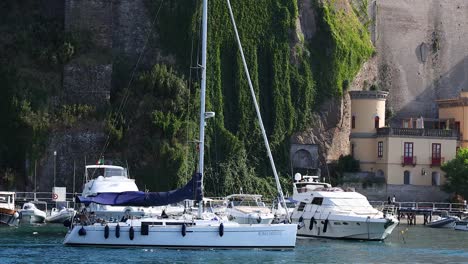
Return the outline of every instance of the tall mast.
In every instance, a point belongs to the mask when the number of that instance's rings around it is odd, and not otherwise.
[[[289,216],[286,205],[283,192],[281,186],[272,154],[270,148],[268,140],[263,123],[259,107],[256,99],[256,95],[252,84],[249,72],[245,58],[242,46],[233,14],[230,2],[231,1],[227,0],[227,3],[236,38],[242,60],[249,87],[255,108],[265,145],[275,179],[277,187],[277,191],[279,196],[280,201],[283,205],[286,211],[288,221],[289,220]]]
[[[204,155],[204,151],[205,129],[205,104],[206,82],[206,77],[207,43],[207,25],[208,17],[207,19],[208,11],[208,0],[203,0],[202,13],[202,44],[201,67],[201,88],[200,99],[201,103],[200,110],[200,126],[198,148],[199,152],[199,156],[198,173],[202,174],[201,179],[202,184],[201,189],[203,198],[203,193],[204,185],[203,187]],[[199,201],[199,217],[201,217],[202,209],[202,201]]]

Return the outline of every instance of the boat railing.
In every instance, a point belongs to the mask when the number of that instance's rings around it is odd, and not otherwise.
[[[76,209],[74,198],[77,193],[66,193],[66,197],[65,201],[56,201],[53,196],[53,192],[16,192],[16,205],[17,207],[21,207],[24,203],[32,201],[44,202],[47,203],[47,208],[51,208],[55,207],[56,202],[66,202],[72,207]]]

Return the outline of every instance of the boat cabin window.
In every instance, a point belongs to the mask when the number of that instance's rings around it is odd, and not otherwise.
[[[318,205],[322,205],[323,201],[323,197],[315,197],[312,202],[312,204]]]
[[[305,202],[301,202],[299,205],[299,206],[297,210],[298,211],[304,211],[304,208],[306,204]]]

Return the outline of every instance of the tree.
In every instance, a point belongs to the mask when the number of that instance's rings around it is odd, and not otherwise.
[[[468,196],[468,148],[462,148],[456,153],[456,158],[449,161],[442,165],[441,169],[447,174],[445,176],[447,180],[443,187],[445,191],[450,192],[461,195],[466,199]]]

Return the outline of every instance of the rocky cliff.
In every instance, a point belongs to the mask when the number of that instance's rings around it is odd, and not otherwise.
[[[111,159],[128,160],[139,184],[155,190],[172,188],[184,182],[194,168],[195,147],[188,142],[196,141],[197,89],[196,48],[198,44],[199,14],[195,1],[166,3],[159,0],[90,0],[86,1],[66,0],[62,1],[29,1],[19,4],[3,4],[1,11],[6,14],[15,8],[37,10],[30,19],[15,26],[26,37],[15,39],[16,31],[3,27],[4,37],[0,39],[2,47],[12,48],[12,43],[44,43],[34,48],[16,51],[15,64],[0,69],[0,80],[7,84],[1,110],[5,122],[19,125],[21,133],[3,133],[0,139],[0,169],[3,176],[3,187],[16,176],[17,186],[31,185],[34,160],[38,160],[40,191],[47,191],[51,188],[54,163],[57,169],[57,184],[70,187],[75,163],[79,182],[83,165],[94,161],[103,153]],[[347,91],[351,89],[369,89],[371,85],[390,91],[390,102],[399,117],[414,115],[436,116],[432,99],[454,96],[466,83],[466,37],[462,30],[467,27],[467,5],[462,1],[351,1],[347,0],[297,1],[236,1],[232,3],[273,150],[281,174],[288,180],[288,147],[290,143],[315,143],[320,145],[321,163],[337,159],[340,155],[348,153],[350,104]],[[210,5],[210,24],[208,110],[216,111],[217,117],[208,124],[206,184],[214,195],[237,191],[240,185],[246,191],[272,193],[270,174],[253,113],[224,0],[211,0]],[[32,85],[38,77],[24,79],[25,73],[39,75],[42,83],[55,84],[41,90],[46,97],[37,96],[37,88]],[[27,24],[40,25],[48,39],[37,42],[36,28],[28,29]],[[14,147],[7,142],[18,142],[22,138],[28,138],[14,156],[5,154]],[[22,78],[29,89],[13,89]],[[13,25],[12,19],[5,19],[5,25]],[[11,75],[11,71],[23,73]],[[10,126],[8,131],[19,127]]]

